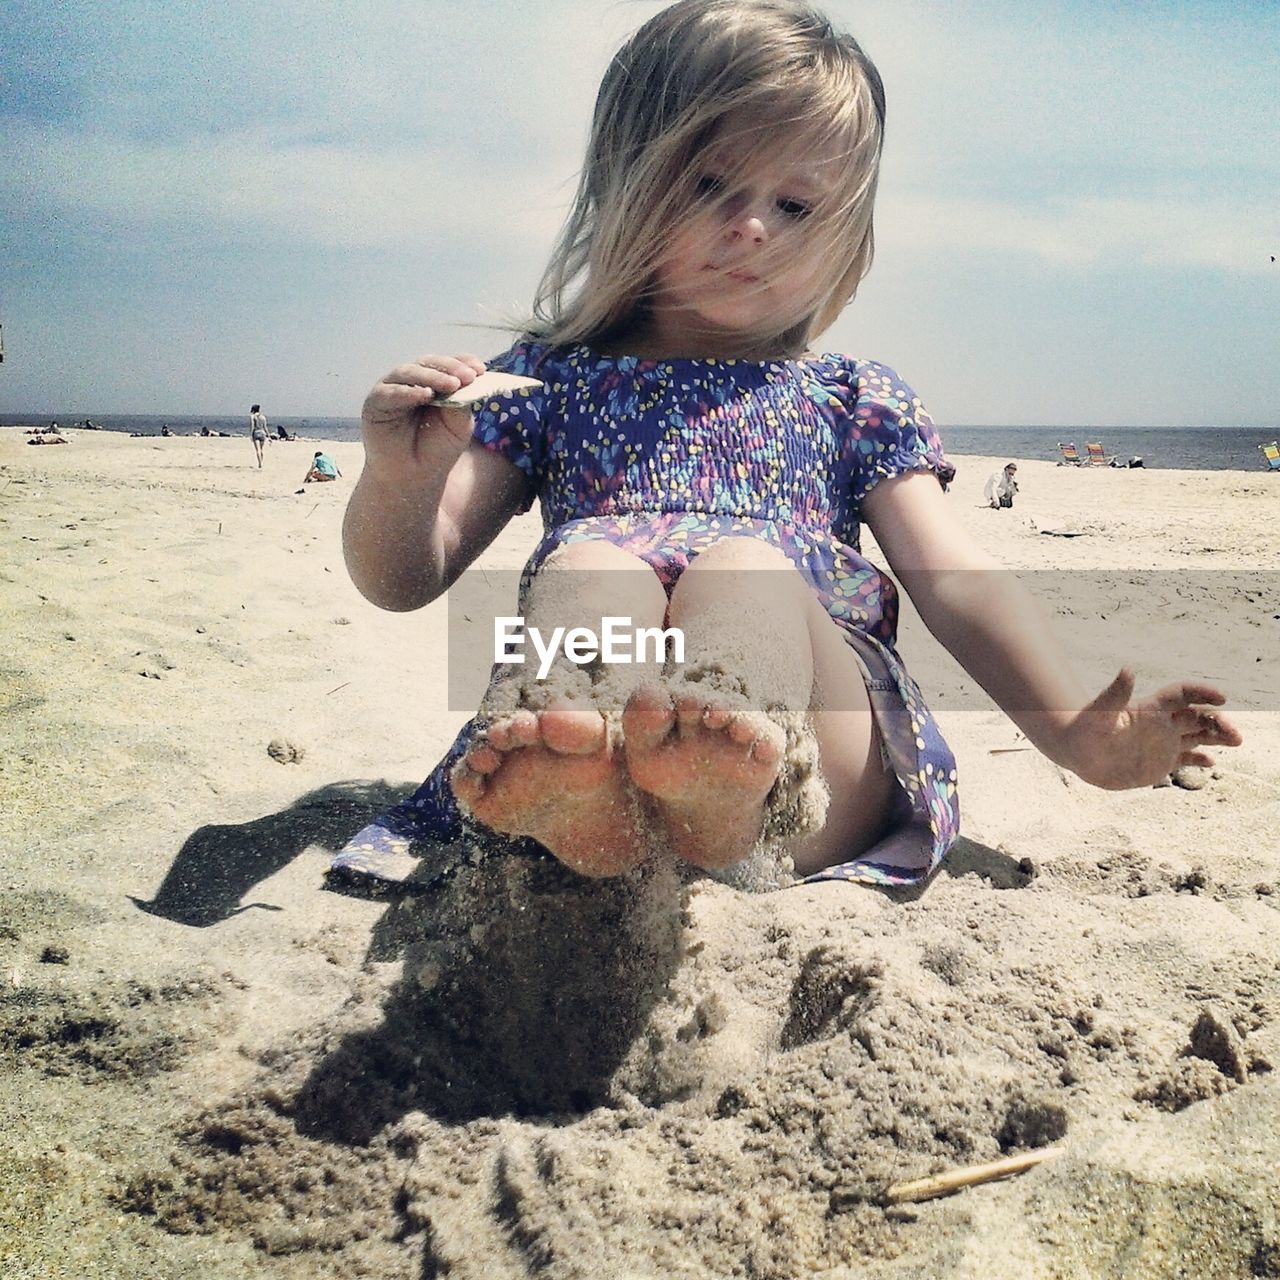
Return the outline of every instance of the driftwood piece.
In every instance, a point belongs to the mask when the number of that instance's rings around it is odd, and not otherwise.
[[[965,1167],[920,1179],[892,1185],[884,1192],[883,1203],[889,1205],[927,1200],[977,1185],[1022,1173],[1061,1153],[1063,1148],[1053,1146],[987,1164]]]

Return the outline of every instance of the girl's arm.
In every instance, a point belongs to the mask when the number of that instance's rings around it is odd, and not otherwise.
[[[862,503],[865,518],[894,571],[932,633],[1046,756],[1096,785],[1112,789],[1156,784],[1181,764],[1211,765],[1203,746],[1240,744],[1241,736],[1229,722],[1208,709],[1226,701],[1215,688],[1190,681],[1166,686],[1149,699],[1133,703],[1133,675],[1125,668],[1102,693],[1092,697],[1077,678],[1044,613],[1012,572],[1003,569],[974,543],[955,520],[933,475],[919,471],[881,481]]]
[[[430,402],[472,382],[485,367],[476,357],[427,357],[389,373],[368,395],[361,418],[366,462],[348,505],[342,529],[348,570],[359,591],[380,607],[403,612],[425,605],[443,593],[523,505],[527,483],[516,465],[471,441],[472,417],[470,411],[435,408]]]

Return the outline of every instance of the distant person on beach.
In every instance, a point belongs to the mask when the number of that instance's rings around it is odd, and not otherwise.
[[[336,463],[331,457],[322,451],[316,451],[311,464],[303,483],[332,481],[341,476],[341,472]]]
[[[267,439],[267,421],[258,404],[253,404],[251,408],[249,421],[252,440],[259,468],[263,467],[264,450]]]
[[[1085,689],[1031,594],[974,542],[942,486],[955,472],[916,393],[890,368],[815,345],[853,297],[872,260],[872,214],[885,116],[881,77],[858,45],[799,0],[682,0],[651,17],[617,54],[604,77],[577,196],[518,340],[488,367],[539,382],[463,409],[437,405],[487,371],[478,356],[430,354],[399,365],[372,388],[362,407],[365,464],[344,516],[345,561],[359,591],[387,610],[415,610],[442,595],[514,516],[540,501],[544,533],[527,566],[517,609],[525,635],[552,640],[544,681],[531,647],[521,666],[499,659],[480,709],[416,795],[354,836],[333,863],[342,877],[394,879],[418,840],[531,837],[568,867],[587,876],[617,876],[642,866],[655,850],[708,872],[730,868],[763,844],[802,879],[923,885],[959,835],[956,760],[895,647],[897,591],[860,549],[864,525],[932,632],[1047,758],[1101,788],[1152,787],[1180,765],[1210,765],[1206,747],[1241,742],[1210,685],[1182,680],[1138,701],[1128,667],[1097,695]],[[683,642],[684,660],[610,661],[598,641],[618,621]]]
[[[276,430],[276,438],[285,441],[292,441],[296,440],[296,434],[290,434],[284,426],[278,423]]]
[[[1018,491],[1018,484],[1016,478],[1017,464],[1009,461],[1002,470],[994,473],[988,479],[984,487],[984,497],[991,509],[1012,508],[1014,497]]]

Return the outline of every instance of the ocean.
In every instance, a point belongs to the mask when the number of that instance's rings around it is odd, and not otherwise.
[[[1162,469],[1259,471],[1267,468],[1258,446],[1280,436],[1280,428],[1174,427],[1054,427],[942,425],[939,429],[946,451],[957,456],[971,455],[1057,461],[1060,457],[1058,442],[1074,442],[1083,456],[1087,442],[1100,441],[1121,463],[1140,456],[1146,467]],[[96,414],[90,419],[105,430],[158,436],[163,424],[179,435],[199,434],[201,427],[248,437],[246,416],[139,416]],[[283,424],[289,432],[314,440],[354,441],[359,439],[359,419],[344,417],[270,417],[271,428]],[[0,412],[0,421],[7,425],[44,426],[55,420],[66,426],[76,425],[75,415],[18,415]]]

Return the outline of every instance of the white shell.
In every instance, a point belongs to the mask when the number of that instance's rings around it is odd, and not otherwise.
[[[490,397],[510,394],[520,389],[542,387],[542,383],[535,379],[493,371],[487,371],[472,382],[447,396],[434,400],[435,405],[450,407],[469,407]]]

